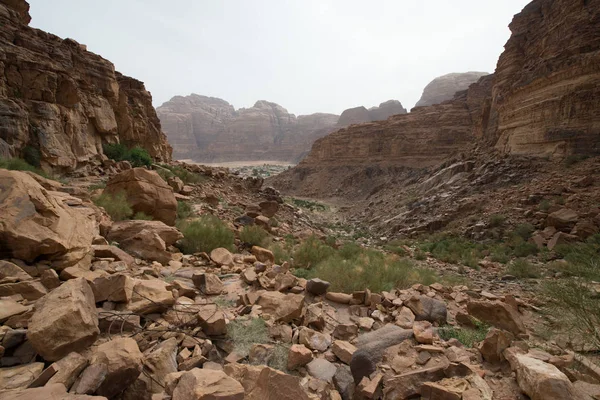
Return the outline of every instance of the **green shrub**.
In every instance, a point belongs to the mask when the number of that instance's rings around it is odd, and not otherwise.
[[[98,182],[100,183],[93,184],[88,187],[88,191],[92,192],[99,189],[104,189],[106,186],[106,182]]]
[[[132,218],[134,220],[145,220],[149,221],[153,220],[153,217],[148,215],[143,212],[136,212]]]
[[[536,255],[539,251],[539,250],[538,246],[533,243],[529,243],[524,241],[514,246],[513,251],[514,256],[519,257],[526,257],[530,255]]]
[[[507,272],[512,275],[516,276],[518,278],[538,278],[541,276],[540,269],[537,265],[535,265],[524,259],[520,258],[510,263]]]
[[[438,328],[438,334],[442,340],[448,341],[453,338],[458,340],[465,346],[471,348],[475,346],[478,343],[484,340],[488,331],[488,326],[476,320],[476,327],[475,329],[463,327],[451,327],[447,326]]]
[[[304,268],[309,269],[313,267],[323,260],[329,257],[334,253],[334,249],[323,243],[317,236],[311,236],[299,246],[293,254],[294,262],[294,266],[297,268]]]
[[[169,178],[175,176],[179,178],[186,184],[197,184],[202,182],[206,180],[206,178],[199,174],[189,171],[183,167],[178,165],[173,165],[161,164],[162,169],[157,167],[157,171],[165,181]]]
[[[492,227],[498,227],[504,224],[505,220],[506,220],[506,216],[499,214],[493,214],[495,215],[491,215],[489,219],[489,226]]]
[[[180,200],[178,201],[177,202],[177,219],[180,220],[184,220],[192,216],[193,214],[193,210],[190,204],[184,201]]]
[[[280,264],[281,264],[286,261],[290,261],[291,260],[291,256],[290,251],[281,244],[279,243],[275,243],[271,245],[269,249],[273,252],[275,263]]]
[[[407,252],[404,247],[405,243],[399,240],[393,240],[395,241],[391,241],[384,246],[384,249],[388,251],[396,254],[402,256],[406,256]]]
[[[134,167],[138,167],[145,166],[150,167],[153,161],[151,156],[148,153],[146,149],[136,146],[130,150],[129,155],[129,160]]]
[[[482,258],[482,254],[483,246],[470,241],[464,238],[450,235],[437,235],[432,237],[427,241],[419,245],[420,250],[431,253],[432,257],[444,262],[455,264],[462,263],[477,269],[478,260]]]
[[[511,251],[510,249],[503,245],[499,245],[499,246],[494,247],[491,252],[491,260],[494,262],[498,262],[504,264],[508,263],[510,260],[510,258],[509,254]]]
[[[94,203],[98,206],[103,208],[110,217],[115,221],[121,221],[127,219],[133,215],[133,211],[130,205],[127,200],[126,194],[124,192],[120,192],[113,196],[108,193],[103,193],[99,196],[94,199]]]
[[[18,171],[26,171],[35,173],[45,178],[51,179],[51,177],[42,170],[33,166],[23,159],[17,158],[12,158],[6,159],[0,158],[0,168],[9,170]]]
[[[243,242],[253,246],[259,246],[263,247],[266,246],[269,236],[269,235],[262,227],[255,225],[249,225],[242,228],[239,235],[240,240]]]
[[[514,234],[520,237],[524,240],[526,241],[530,239],[535,229],[534,226],[528,223],[522,223],[524,224],[520,224],[515,227]]]
[[[539,208],[540,211],[546,212],[550,209],[551,205],[550,201],[546,199],[543,199],[539,204],[538,208]]]
[[[270,339],[267,326],[265,322],[262,318],[255,318],[248,321],[237,319],[227,325],[227,336],[233,343],[235,352],[242,357],[247,357],[251,348],[254,344],[265,344],[269,343]]]
[[[359,245],[353,242],[349,242],[342,245],[338,251],[339,254],[343,259],[348,260],[356,258],[356,257],[364,251],[362,247]]]
[[[414,257],[416,260],[423,261],[427,259],[427,256],[425,252],[419,249],[418,248],[415,252]]]
[[[129,161],[134,167],[151,166],[153,161],[147,150],[138,146],[131,149],[128,149],[125,145],[118,143],[113,144],[103,144],[103,153],[109,158],[116,161]]]
[[[186,254],[190,254],[200,252],[209,252],[216,248],[222,247],[234,251],[234,233],[229,229],[227,225],[218,218],[212,215],[204,215],[197,219],[190,221],[179,221],[178,227],[185,237],[178,243],[179,248]]]

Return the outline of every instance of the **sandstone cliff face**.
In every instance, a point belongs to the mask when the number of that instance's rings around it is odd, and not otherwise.
[[[400,173],[404,179],[421,169],[438,164],[452,155],[469,149],[470,144],[495,147],[505,153],[532,156],[563,156],[569,154],[600,154],[600,71],[600,3],[588,1],[548,0],[533,0],[511,23],[512,36],[499,60],[495,74],[482,77],[466,91],[457,92],[453,99],[436,105],[414,108],[410,114],[395,116],[383,122],[349,126],[317,141],[304,161],[298,166],[275,177],[271,183],[289,193],[327,197],[334,196],[365,197],[378,186],[391,181]]]
[[[397,100],[391,100],[369,110],[363,107],[357,108],[364,110],[364,115],[356,117],[355,109],[345,111],[341,117],[333,114],[319,113],[308,115],[295,116],[279,105],[271,102],[257,101],[253,107],[236,110],[232,105],[221,99],[193,94],[187,97],[177,96],[157,109],[164,130],[174,148],[174,157],[178,159],[190,159],[203,162],[249,161],[262,160],[289,162],[297,162],[306,155],[314,141],[338,128],[352,124],[384,119],[392,115],[407,112]]]
[[[139,145],[147,149],[152,156],[160,160],[170,160],[171,151],[151,103],[151,95],[144,87],[143,83],[115,72],[114,65],[101,57],[86,50],[84,46],[70,39],[66,40],[26,25],[31,20],[28,13],[29,5],[24,0],[0,0],[0,110],[0,156],[21,156],[26,146],[39,149],[43,168],[61,171],[72,171],[100,162],[102,158],[102,144],[120,142],[130,146]]]
[[[508,153],[534,155],[561,155],[573,153],[588,154],[600,154],[600,50],[600,3],[596,1],[548,0],[533,0],[521,13],[516,15],[510,26],[512,34],[498,62],[491,106],[490,126],[487,130],[487,140],[497,143],[496,147]]]
[[[436,78],[427,85],[424,90],[420,100],[416,103],[415,107],[426,106],[442,103],[442,102],[453,99],[456,92],[466,90],[472,84],[478,81],[481,77],[490,74],[486,72],[466,72],[464,73],[450,73]]]

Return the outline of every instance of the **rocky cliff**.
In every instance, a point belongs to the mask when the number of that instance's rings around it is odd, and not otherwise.
[[[599,1],[545,0],[534,0],[515,16],[510,26],[512,34],[498,62],[491,104],[490,121],[486,138],[504,152],[531,155],[561,155],[574,153],[587,154],[600,154],[600,60],[600,5]]]
[[[368,195],[370,191],[398,174],[406,176],[421,169],[441,163],[444,159],[468,149],[471,144],[494,147],[508,154],[561,157],[570,154],[600,154],[600,116],[598,112],[600,95],[600,3],[587,1],[549,0],[533,0],[510,24],[512,34],[499,61],[495,74],[482,77],[466,91],[456,93],[453,99],[436,105],[415,108],[409,115],[397,115],[383,122],[349,126],[317,141],[308,156],[299,166],[276,177],[272,183],[286,191],[302,195],[359,197]]]
[[[0,0],[0,104],[0,156],[22,156],[25,151],[39,151],[43,168],[66,172],[82,168],[102,161],[102,144],[120,142],[130,146],[139,145],[147,149],[154,158],[161,160],[170,160],[171,149],[161,129],[159,121],[151,102],[151,95],[140,81],[119,74],[112,63],[89,51],[82,45],[71,39],[64,39],[28,26],[30,20],[28,3],[23,0]]]
[[[478,81],[481,77],[490,74],[486,72],[467,72],[463,73],[451,73],[436,78],[426,86],[420,99],[414,107],[427,106],[444,102],[453,98],[456,92],[466,90],[472,84]]]
[[[319,113],[308,115],[295,116],[279,105],[265,101],[257,101],[253,107],[236,110],[232,105],[221,99],[193,94],[186,97],[176,96],[157,109],[163,127],[174,149],[174,158],[208,162],[245,161],[262,160],[292,162],[297,162],[306,155],[314,141],[336,129],[353,124],[385,119],[392,115],[406,112],[399,101],[391,100],[367,110],[364,106],[344,111],[341,117],[333,114]]]

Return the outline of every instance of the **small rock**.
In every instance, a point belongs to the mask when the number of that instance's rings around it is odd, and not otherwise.
[[[289,350],[288,355],[287,369],[292,371],[307,364],[312,361],[313,355],[311,351],[306,346],[299,344],[301,345],[292,345]]]
[[[322,280],[318,278],[314,278],[309,280],[308,280],[306,284],[306,288],[307,292],[317,296],[321,296],[325,294],[330,286],[330,283],[326,281]]]

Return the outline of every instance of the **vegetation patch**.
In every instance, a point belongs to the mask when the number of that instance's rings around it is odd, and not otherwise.
[[[128,219],[134,214],[132,209],[127,200],[126,194],[124,192],[120,192],[114,195],[107,193],[103,193],[99,196],[93,199],[94,203],[98,206],[103,208],[113,221],[120,221]]]
[[[519,258],[510,263],[507,270],[508,273],[518,278],[540,278],[541,274],[539,266],[532,263],[525,259]]]
[[[322,242],[319,238],[313,235],[311,236],[299,246],[293,254],[294,262],[294,267],[299,268],[311,269],[312,268],[322,261],[333,255],[336,250]]]
[[[177,201],[177,219],[180,220],[185,220],[192,216],[193,214],[193,210],[191,205],[184,201],[181,200]]]
[[[149,221],[153,220],[153,217],[144,213],[145,212],[139,212],[135,213],[132,219],[135,220],[145,220]]]
[[[249,225],[243,227],[240,232],[239,237],[241,241],[248,244],[252,246],[259,246],[264,247],[268,244],[269,235],[262,227],[255,225]]]
[[[227,336],[233,343],[235,352],[243,357],[247,357],[253,344],[265,344],[269,343],[270,339],[267,326],[265,322],[262,318],[255,318],[247,321],[237,319],[227,325]]]
[[[183,167],[175,165],[162,164],[159,166],[163,168],[157,168],[157,172],[165,181],[172,177],[177,177],[182,180],[186,184],[197,184],[206,181],[206,177],[194,172],[189,171]]]
[[[222,247],[234,251],[234,234],[225,223],[215,216],[211,215],[204,215],[197,219],[189,221],[179,221],[178,226],[179,230],[183,233],[184,237],[177,245],[185,254],[191,254],[201,252],[209,252],[216,248]]]
[[[10,158],[8,159],[0,158],[0,168],[9,170],[18,171],[32,172],[45,178],[50,179],[54,179],[42,170],[39,168],[32,165],[25,160],[20,158]]]
[[[292,198],[291,201],[295,206],[313,211],[326,211],[328,207],[320,203],[313,201],[294,198]]]
[[[479,321],[475,320],[476,328],[456,327],[448,326],[440,327],[438,330],[438,334],[442,340],[448,341],[453,338],[458,340],[465,346],[471,348],[475,346],[478,343],[484,340],[489,329],[487,325]]]
[[[145,166],[150,167],[153,161],[146,149],[136,146],[130,149],[123,144],[117,143],[113,144],[103,144],[103,153],[109,158],[115,161],[129,161],[133,167],[141,167]]]

